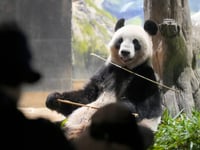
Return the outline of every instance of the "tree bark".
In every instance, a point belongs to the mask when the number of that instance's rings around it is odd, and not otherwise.
[[[171,90],[163,89],[164,95],[164,104],[171,114],[173,117],[182,110],[190,116],[193,108],[200,108],[199,105],[200,94],[199,87],[199,78],[197,75],[198,73],[196,69],[196,57],[193,55],[194,51],[191,44],[192,26],[189,7],[188,0],[167,0],[163,1],[157,0],[144,0],[144,8],[145,20],[149,19],[153,20],[158,23],[160,32],[153,38],[154,51],[153,60],[153,65],[161,80],[165,85],[172,87],[180,92],[175,92]]]

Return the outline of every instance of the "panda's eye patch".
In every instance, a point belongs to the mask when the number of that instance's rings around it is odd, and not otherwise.
[[[136,39],[135,38],[132,42],[134,45],[135,50],[140,50],[141,48],[141,46],[138,40]]]
[[[115,44],[115,48],[118,49],[119,49],[122,42],[123,42],[123,38],[119,38]]]

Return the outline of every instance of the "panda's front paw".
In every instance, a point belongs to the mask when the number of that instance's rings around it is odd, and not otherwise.
[[[56,92],[53,93],[51,93],[47,96],[46,103],[46,107],[52,110],[57,110],[60,106],[60,102],[57,100],[63,97],[62,96],[60,93]]]
[[[67,104],[59,101],[58,99],[60,99],[64,100],[65,98],[63,94],[56,92],[52,93],[51,93],[47,96],[46,103],[46,107],[52,110],[54,110],[58,112],[59,113],[63,114],[64,116],[68,116],[73,110],[73,109],[72,105]]]

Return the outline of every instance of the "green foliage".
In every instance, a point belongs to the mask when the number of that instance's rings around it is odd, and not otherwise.
[[[173,118],[169,115],[168,111],[165,111],[162,118],[162,122],[159,126],[158,130],[155,135],[155,141],[154,145],[149,149],[152,150],[199,150],[200,148],[200,112],[196,111],[193,111],[192,117],[188,117],[185,113],[181,113],[177,115],[177,116]]]
[[[82,20],[77,20],[78,25],[79,23],[79,27],[81,31],[81,33],[83,38],[82,39],[77,36],[78,35],[73,34],[73,40],[72,42],[74,46],[77,46],[74,50],[78,51],[83,54],[84,53],[92,52],[96,52],[100,51],[104,53],[107,53],[107,50],[105,40],[109,41],[110,37],[108,34],[108,33],[107,29],[98,23],[97,24],[96,20],[88,20],[84,19]],[[98,28],[99,32],[96,31]],[[103,37],[100,37],[101,36]]]
[[[88,78],[93,71],[97,68],[105,62],[100,61],[96,58],[90,55],[91,53],[95,53],[101,56],[103,56],[107,57],[108,53],[107,45],[111,38],[112,32],[111,28],[110,27],[114,26],[114,24],[116,20],[111,14],[104,10],[96,6],[95,1],[91,0],[85,0],[84,2],[86,7],[82,10],[78,9],[79,8],[74,9],[74,13],[72,13],[72,28],[73,26],[72,35],[72,50],[73,58],[72,56],[73,70],[73,77],[76,78]],[[81,16],[79,15],[82,14]]]
[[[86,51],[87,51],[88,48],[87,41],[83,40],[79,40],[79,38],[77,38],[74,34],[72,37],[72,44],[73,42],[72,46],[75,51],[78,50],[80,54],[81,52],[81,54],[84,53]]]

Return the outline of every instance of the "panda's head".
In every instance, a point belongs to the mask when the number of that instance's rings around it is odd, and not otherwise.
[[[130,69],[134,68],[150,59],[152,56],[153,51],[152,47],[152,43],[151,36],[156,34],[158,29],[157,24],[150,20],[148,20],[144,23],[144,27],[143,27],[136,25],[125,25],[125,20],[123,19],[119,19],[116,24],[115,27],[115,32],[109,44],[110,54],[109,61],[110,61],[116,64]]]

